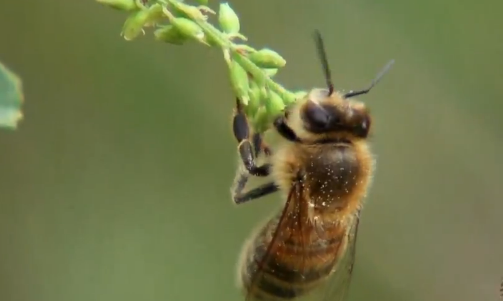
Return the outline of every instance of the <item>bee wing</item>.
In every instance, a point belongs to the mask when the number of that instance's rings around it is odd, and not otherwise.
[[[356,247],[359,219],[359,211],[353,218],[351,225],[346,235],[347,239],[346,249],[340,258],[336,258],[337,262],[334,268],[335,270],[323,284],[310,294],[297,301],[346,301],[347,299],[355,263]]]
[[[354,215],[351,225],[346,235],[347,239],[347,244],[344,252],[341,257],[334,258],[337,260],[334,271],[324,283],[310,293],[294,300],[297,301],[345,301],[347,300],[355,262],[357,237],[359,222],[359,212]]]
[[[250,277],[248,288],[246,295],[246,301],[257,300],[274,300],[295,298],[295,301],[345,301],[350,284],[355,260],[356,244],[359,221],[359,212],[353,216],[350,227],[346,235],[346,247],[341,257],[336,257],[335,271],[318,287],[311,292],[297,296],[296,288],[289,283],[301,283],[305,281],[304,277],[306,270],[307,263],[310,259],[308,241],[309,231],[306,227],[307,219],[306,209],[307,203],[302,199],[303,187],[301,183],[296,183],[291,188],[284,208],[279,217],[271,221],[269,225],[265,227],[260,235],[261,239],[256,240],[255,250],[254,267],[249,273]],[[279,260],[288,260],[292,255],[296,263],[285,266]],[[294,249],[291,245],[292,241],[296,241]],[[269,232],[270,226],[274,227],[274,231]],[[278,293],[282,298],[275,297]],[[290,269],[295,265],[295,270]],[[279,286],[277,282],[283,282]]]
[[[351,281],[354,268],[356,253],[356,249],[358,229],[359,224],[360,212],[358,212],[353,218],[352,224],[347,235],[347,244],[345,252],[336,265],[333,274],[324,286],[325,287],[319,300],[322,301],[346,301]]]
[[[272,234],[272,237],[268,237],[267,233],[261,233],[262,241],[255,246],[256,253],[254,266],[255,267],[251,274],[250,283],[246,295],[246,301],[256,300],[254,294],[257,286],[260,286],[260,294],[265,294],[264,298],[258,298],[258,300],[274,298],[266,295],[271,294],[270,290],[281,290],[281,294],[286,295],[290,294],[287,287],[281,287],[275,286],[270,282],[271,274],[284,273],[282,277],[293,279],[299,271],[280,271],[280,264],[274,260],[273,255],[281,249],[285,247],[285,243],[289,240],[292,235],[292,231],[299,231],[304,238],[301,219],[303,218],[301,207],[302,187],[301,183],[295,183],[290,190],[284,208],[279,217],[271,221],[275,225],[275,229]],[[302,262],[305,262],[307,257],[305,243],[301,243],[300,250],[295,251],[301,253]],[[269,292],[263,290],[266,285]]]

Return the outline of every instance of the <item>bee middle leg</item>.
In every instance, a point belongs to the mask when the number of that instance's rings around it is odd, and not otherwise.
[[[251,174],[242,168],[238,168],[236,175],[236,179],[232,193],[234,202],[237,204],[240,204],[252,200],[256,199],[274,192],[278,190],[277,186],[273,182],[262,185],[247,192],[243,193],[244,189]],[[253,140],[255,155],[257,158],[263,150],[266,157],[271,156],[271,151],[265,143],[263,143],[261,135],[257,133],[253,135]]]
[[[262,135],[254,133],[250,140],[250,132],[248,123],[239,99],[237,97],[236,102],[236,108],[233,121],[233,127],[234,135],[239,144],[238,148],[245,170],[238,168],[235,183],[232,192],[233,199],[236,204],[240,204],[252,200],[256,199],[277,191],[278,189],[277,185],[272,182],[264,184],[249,191],[243,193],[250,175],[264,177],[270,175],[270,164],[266,164],[259,166],[256,165],[255,160],[263,150],[266,157],[271,156],[271,151],[267,145],[263,142]]]
[[[233,199],[236,204],[240,204],[243,203],[266,196],[279,190],[279,187],[273,182],[266,183],[248,191],[244,193],[241,193],[244,189],[246,182],[241,186],[239,181],[238,181],[235,188],[233,192]]]

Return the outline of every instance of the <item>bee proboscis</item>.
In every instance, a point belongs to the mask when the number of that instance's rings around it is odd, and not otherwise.
[[[234,134],[239,143],[238,148],[243,164],[238,170],[232,193],[235,203],[241,204],[278,191],[282,192],[286,199],[283,209],[258,229],[244,245],[239,264],[239,282],[246,295],[246,300],[294,300],[341,301],[346,297],[353,271],[359,221],[362,204],[372,180],[375,162],[368,143],[368,138],[371,127],[371,116],[365,105],[350,98],[368,93],[395,61],[389,62],[366,89],[341,94],[334,89],[321,35],[316,31],[316,43],[323,67],[328,89],[313,89],[304,97],[285,109],[283,114],[273,121],[273,129],[282,138],[279,146],[272,150],[264,143],[261,135],[251,133],[239,99],[237,99],[233,125]],[[250,175],[258,177],[272,176],[272,181],[245,192],[244,188]],[[267,162],[258,167],[255,160],[263,152]]]

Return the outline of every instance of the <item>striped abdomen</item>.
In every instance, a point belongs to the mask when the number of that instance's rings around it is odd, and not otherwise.
[[[316,227],[310,223],[304,223],[294,216],[285,220],[278,235],[276,236],[272,247],[268,249],[278,222],[278,217],[268,222],[262,230],[254,236],[246,247],[240,273],[241,280],[246,292],[255,299],[268,300],[289,300],[311,291],[334,271],[334,266],[342,254],[347,241],[346,234],[346,227],[340,224],[332,223],[317,223]],[[256,275],[258,264],[262,267]],[[251,281],[254,288],[250,289]],[[268,257],[263,260],[265,253]]]

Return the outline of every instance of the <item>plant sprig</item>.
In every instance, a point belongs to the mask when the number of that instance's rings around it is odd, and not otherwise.
[[[230,80],[235,94],[241,101],[254,131],[261,133],[265,131],[274,117],[278,115],[286,105],[292,103],[306,92],[293,92],[288,90],[271,78],[285,65],[287,61],[277,53],[269,48],[257,49],[243,43],[237,43],[236,40],[247,41],[246,37],[240,31],[240,23],[237,15],[228,3],[220,3],[218,18],[219,29],[208,22],[209,16],[218,14],[207,6],[207,0],[196,0],[198,5],[190,5],[180,0],[96,0],[102,4],[131,13],[124,24],[121,35],[127,40],[132,40],[145,33],[144,28],[153,27],[156,40],[165,42],[175,45],[182,45],[189,41],[195,41],[207,46],[220,48],[229,69]]]

